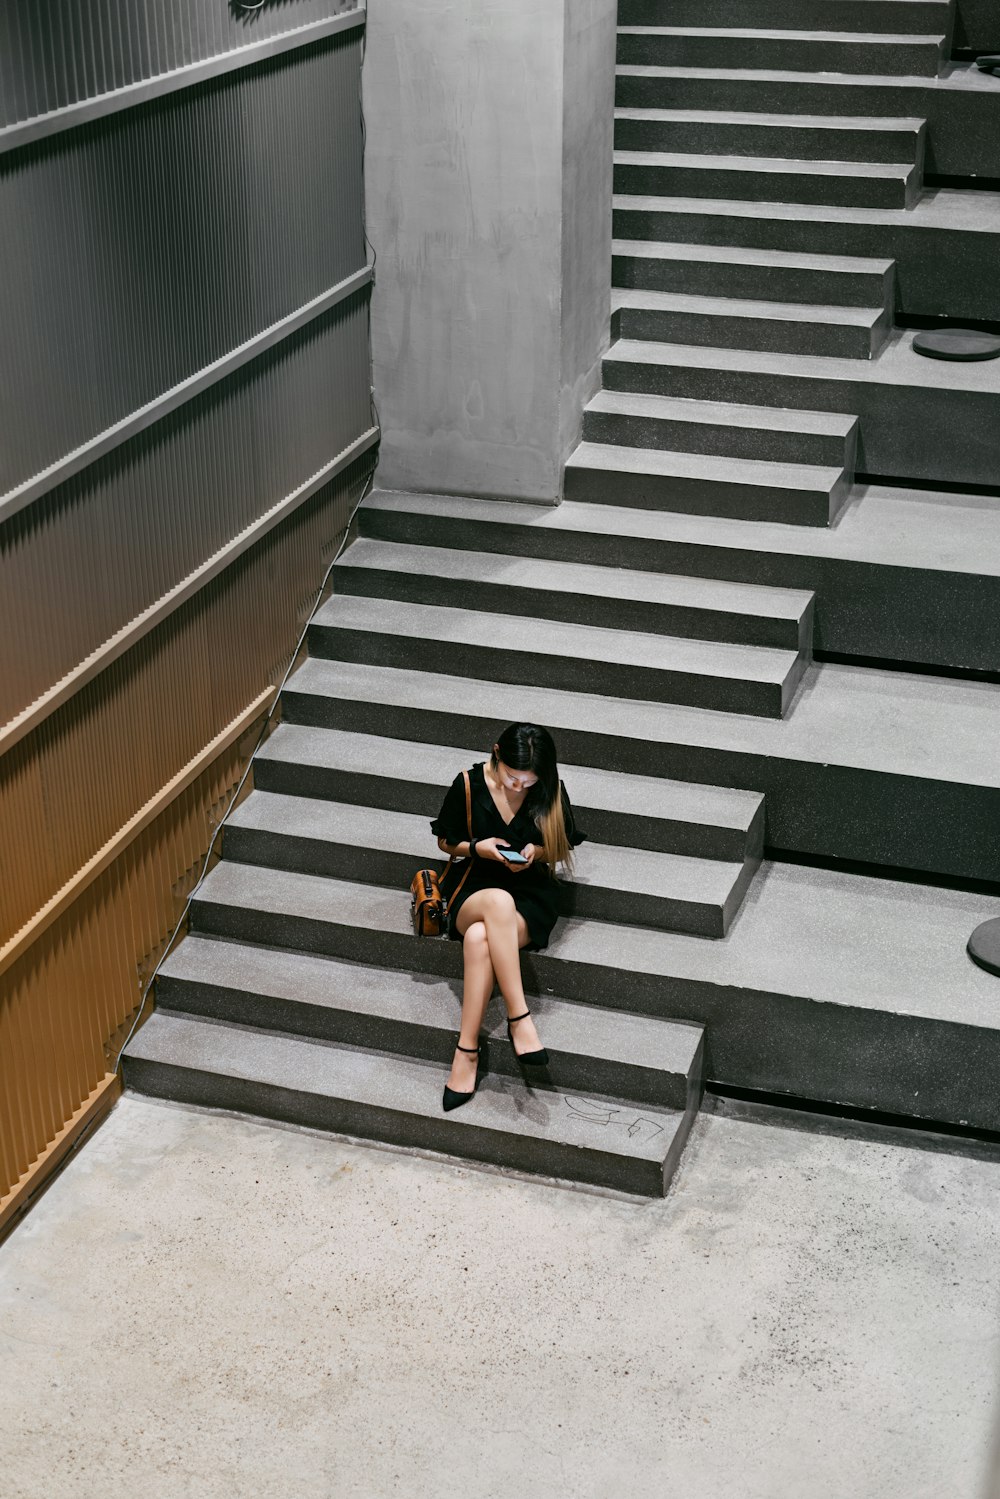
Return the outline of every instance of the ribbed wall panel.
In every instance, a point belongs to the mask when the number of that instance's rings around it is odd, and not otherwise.
[[[107,1077],[115,1056],[114,1040],[137,1008],[143,975],[154,962],[183,908],[184,896],[204,855],[211,832],[235,785],[256,736],[254,731],[232,746],[86,890],[0,981],[0,1043],[4,1085],[0,1092],[0,1227],[16,1186],[83,1103]]]
[[[144,106],[0,158],[0,325],[6,334],[0,347],[0,495],[9,491],[364,267],[362,149],[358,99],[359,37],[352,33]]]
[[[315,496],[41,724],[0,758],[0,843],[5,871],[16,870],[16,877],[0,879],[0,946],[14,936],[101,847],[266,686],[280,681],[323,576],[373,463],[369,454]],[[0,972],[0,997],[8,979]]]
[[[5,669],[0,677],[0,726],[10,720],[278,502],[301,487],[370,427],[367,288],[338,306],[0,526],[0,640],[4,641]]]
[[[228,0],[4,0],[0,7],[0,129],[225,53],[356,9],[354,0],[268,0],[260,10],[242,11]]]
[[[150,101],[105,97],[106,115],[7,149],[0,160],[0,493],[27,486],[0,529],[0,727],[34,703],[36,708],[0,746],[0,1230],[115,1086],[108,1069],[212,838],[220,811],[246,763],[253,737],[233,742],[283,672],[375,458],[369,451],[331,480],[329,467],[370,429],[367,287],[315,317],[311,306],[364,268],[362,148],[359,101],[361,33],[356,27],[196,84],[175,71],[246,43],[354,9],[340,0],[275,0],[247,18],[224,0],[0,0],[0,129],[157,75],[182,86]],[[128,435],[110,431],[171,391],[176,409]],[[104,455],[73,474],[48,472],[105,433]],[[257,352],[245,346],[271,329],[277,341]]]

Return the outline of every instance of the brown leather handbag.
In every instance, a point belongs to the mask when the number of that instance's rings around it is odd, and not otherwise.
[[[468,877],[474,861],[471,856],[464,862],[466,866],[454,890],[446,895],[444,889],[448,876],[459,861],[452,855],[442,875],[430,867],[419,870],[411,883],[411,914],[415,936],[440,936],[444,928],[450,906],[455,900]],[[463,771],[465,787],[468,839],[472,841],[471,785],[468,771]]]

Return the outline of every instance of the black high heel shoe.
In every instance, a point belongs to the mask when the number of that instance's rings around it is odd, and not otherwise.
[[[457,1044],[456,1049],[471,1054],[476,1054],[479,1059],[477,1067],[476,1083],[472,1090],[466,1091],[455,1090],[445,1084],[443,1094],[443,1108],[445,1112],[453,1110],[468,1102],[474,1095],[485,1071],[484,1062],[484,1048],[481,1044],[475,1048],[467,1048]]]
[[[529,1066],[541,1067],[549,1064],[549,1055],[544,1047],[530,1052],[518,1054],[513,1045],[513,1039],[510,1024],[527,1016],[531,1013],[527,1008],[523,1014],[515,1017],[510,1017],[507,1022],[507,1032],[516,1058],[519,1062]]]

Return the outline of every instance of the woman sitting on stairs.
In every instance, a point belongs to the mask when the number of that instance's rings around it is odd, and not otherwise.
[[[498,737],[490,759],[469,768],[472,820],[470,840],[463,774],[456,776],[431,827],[444,853],[474,860],[467,878],[449,908],[449,938],[464,942],[464,992],[459,1040],[442,1103],[446,1112],[472,1099],[484,1068],[478,1033],[496,981],[499,985],[508,1010],[508,1036],[518,1061],[525,1066],[544,1066],[549,1062],[526,1005],[520,967],[520,949],[539,950],[546,946],[557,915],[556,866],[571,864],[572,851],[586,836],[576,828],[569,799],[560,780],[554,743],[547,729],[531,724],[512,724]]]

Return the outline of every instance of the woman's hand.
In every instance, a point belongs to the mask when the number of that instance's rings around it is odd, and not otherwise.
[[[513,873],[520,873],[529,869],[542,852],[537,845],[532,844],[528,844],[520,851],[526,862],[523,864],[512,865],[511,868]]]
[[[500,847],[510,848],[509,841],[498,837],[476,840],[476,853],[479,858],[501,862],[505,862],[498,851]]]

